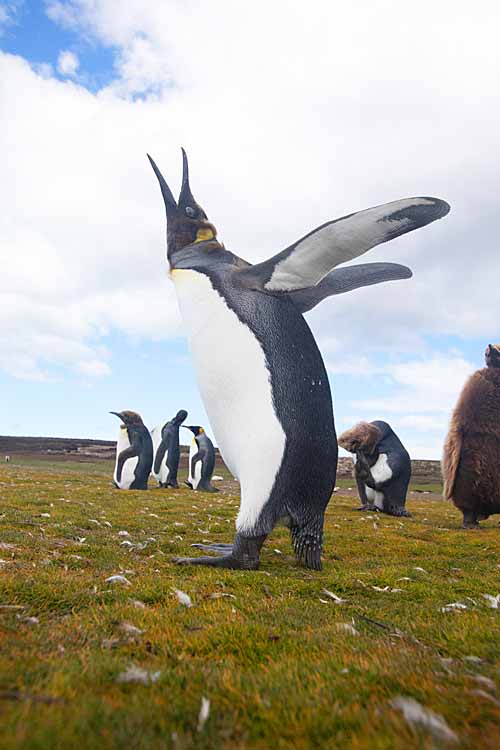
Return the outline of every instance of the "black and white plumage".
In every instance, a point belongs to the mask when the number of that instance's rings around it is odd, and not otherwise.
[[[154,459],[152,473],[157,480],[160,487],[169,487],[178,488],[177,476],[180,457],[179,436],[179,428],[187,417],[188,413],[184,410],[180,410],[174,417],[163,425],[159,425],[151,431],[154,451]]]
[[[391,515],[402,516],[410,516],[405,508],[407,492],[411,476],[411,459],[400,440],[387,422],[377,420],[370,423],[362,422],[342,434],[339,438],[339,445],[355,455],[355,474],[358,490],[362,504],[360,510],[380,511]]]
[[[115,486],[119,489],[135,489],[146,490],[148,486],[148,480],[153,462],[153,446],[150,434],[140,415],[132,411],[126,410],[121,412],[110,412],[122,420],[118,437],[115,469],[113,479]]]
[[[191,194],[185,153],[183,153],[183,180],[178,204],[154,162],[150,159],[160,185],[167,213],[167,256],[182,315],[189,332],[190,345],[201,393],[216,440],[228,468],[241,482],[241,504],[236,522],[237,534],[234,546],[218,557],[182,558],[177,562],[250,569],[258,567],[259,551],[266,537],[280,520],[289,525],[297,558],[311,568],[320,569],[324,515],[336,478],[337,446],[330,389],[322,357],[302,313],[329,295],[343,290],[328,278],[336,266],[364,253],[369,248],[424,225],[447,214],[449,205],[435,198],[415,198],[398,201],[326,223],[269,260],[253,266],[224,248],[215,237],[217,232]],[[410,275],[408,268],[380,263],[375,271],[351,268],[346,289]]]
[[[211,481],[215,465],[215,450],[212,442],[201,425],[189,426],[184,427],[193,433],[194,437],[191,443],[189,457],[189,475],[186,484],[193,489],[197,491],[212,492],[218,492],[218,489],[212,486]]]

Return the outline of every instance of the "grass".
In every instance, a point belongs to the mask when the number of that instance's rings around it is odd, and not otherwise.
[[[466,532],[460,529],[461,516],[453,507],[422,495],[410,500],[411,520],[353,512],[354,500],[337,492],[328,510],[323,571],[315,574],[295,566],[286,529],[277,529],[264,548],[259,572],[239,572],[172,565],[171,556],[190,553],[189,544],[203,539],[231,541],[239,498],[231,494],[207,495],[187,491],[120,492],[112,489],[101,463],[32,467],[12,464],[0,467],[0,721],[0,746],[4,749],[87,748],[155,750],[274,750],[316,748],[323,750],[407,750],[445,747],[428,730],[409,725],[389,701],[403,694],[442,716],[459,738],[454,747],[493,750],[500,746],[500,704],[490,681],[499,678],[500,610],[490,609],[482,595],[499,593],[499,530],[496,518],[485,522],[481,531]],[[120,684],[116,678],[132,665],[160,674],[154,685]],[[210,716],[201,731],[196,729],[202,696],[211,700]],[[172,590],[175,586],[190,595],[194,607],[182,607]],[[440,608],[451,602],[463,602],[468,609],[443,613]],[[105,583],[112,574],[125,575],[131,585]],[[338,605],[321,591],[325,588],[347,601]],[[132,635],[123,632],[123,621],[144,632]]]

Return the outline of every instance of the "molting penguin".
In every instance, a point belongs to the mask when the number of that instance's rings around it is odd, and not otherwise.
[[[463,514],[463,528],[473,528],[479,526],[478,521],[500,512],[500,345],[488,345],[485,352],[486,367],[475,372],[464,385],[452,415],[449,431],[445,442],[442,466],[444,481],[444,497],[452,501]]]
[[[194,490],[209,492],[216,492],[220,491],[211,485],[211,479],[213,474],[215,463],[215,452],[213,444],[201,426],[184,426],[191,431],[194,435],[190,448],[189,459],[189,476],[186,484]]]
[[[405,507],[407,492],[411,476],[411,459],[403,445],[388,423],[381,421],[375,421],[370,423],[361,422],[342,434],[338,440],[340,446],[355,455],[355,476],[362,505],[359,510],[376,510],[397,516],[410,516]]]
[[[234,545],[208,547],[223,555],[180,559],[176,562],[234,568],[257,569],[261,545],[278,521],[284,520],[289,526],[297,559],[310,568],[320,569],[324,515],[336,481],[337,447],[329,383],[320,352],[303,315],[325,297],[383,281],[411,277],[410,269],[396,264],[366,264],[339,270],[333,268],[384,242],[443,217],[449,210],[448,204],[435,198],[411,198],[368,209],[324,224],[266,261],[252,265],[228,250],[218,241],[216,230],[190,192],[187,158],[183,151],[183,179],[178,203],[151,157],[151,163],[159,182],[167,213],[167,258],[189,339],[202,398],[224,461],[241,486],[241,498]]]
[[[120,418],[123,423],[120,427],[117,443],[117,448],[115,470],[113,478],[115,486],[120,489],[135,489],[146,490],[149,476],[153,461],[153,446],[150,434],[138,413],[126,410],[121,412],[109,412]]]
[[[179,441],[179,429],[182,423],[187,417],[187,411],[181,409],[176,416],[162,426],[160,425],[156,427],[151,431],[151,435],[153,443],[154,453],[153,474],[157,480],[160,487],[178,487],[177,476],[180,456]]]

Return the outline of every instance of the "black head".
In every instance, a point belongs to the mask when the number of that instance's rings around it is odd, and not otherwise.
[[[487,367],[496,368],[500,368],[500,344],[490,344],[486,347],[485,354],[485,359]]]
[[[204,431],[203,427],[199,426],[192,426],[184,425],[184,427],[192,432],[195,436],[196,437],[204,433]]]
[[[148,154],[148,158],[151,164],[159,182],[165,205],[167,220],[167,255],[169,259],[176,252],[196,242],[211,240],[216,241],[216,229],[207,219],[205,212],[193,197],[189,183],[189,173],[187,155],[182,148],[183,162],[183,180],[178,202],[176,202],[170,189],[153,159]]]
[[[110,413],[115,415],[120,418],[125,426],[129,427],[143,425],[143,421],[139,414],[133,411],[125,410],[121,412],[115,412],[111,411]]]
[[[184,410],[180,410],[176,415],[171,421],[173,423],[177,425],[181,425],[187,417],[188,416],[188,412]]]

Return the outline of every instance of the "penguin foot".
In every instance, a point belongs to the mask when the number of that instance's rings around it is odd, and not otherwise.
[[[173,562],[179,565],[202,565],[222,568],[246,570],[256,570],[259,566],[259,560],[247,559],[240,559],[235,557],[232,555],[210,556],[205,556],[194,558],[185,557],[178,558],[174,558]]]
[[[473,512],[469,511],[463,511],[463,529],[476,529],[481,528],[479,524],[477,514]]]
[[[379,512],[379,509],[375,506],[365,505],[363,505],[359,507],[354,509],[354,510],[359,511],[378,512]]]
[[[220,554],[228,554],[232,552],[233,548],[233,544],[223,543],[204,544],[200,543],[194,543],[189,546],[201,549],[216,552]]]
[[[202,565],[222,568],[246,570],[256,570],[259,566],[259,553],[267,535],[256,537],[247,537],[237,534],[233,545],[227,545],[223,544],[215,545],[204,545],[198,544],[193,546],[210,549],[224,553],[217,556],[206,556],[195,558],[183,557],[172,559],[176,564],[185,565]],[[227,554],[230,547],[232,552]]]
[[[387,514],[398,517],[411,517],[411,514],[404,508],[392,507],[388,509]]]
[[[210,485],[208,486],[201,486],[199,485],[197,489],[199,491],[210,493],[218,493],[220,490]]]

